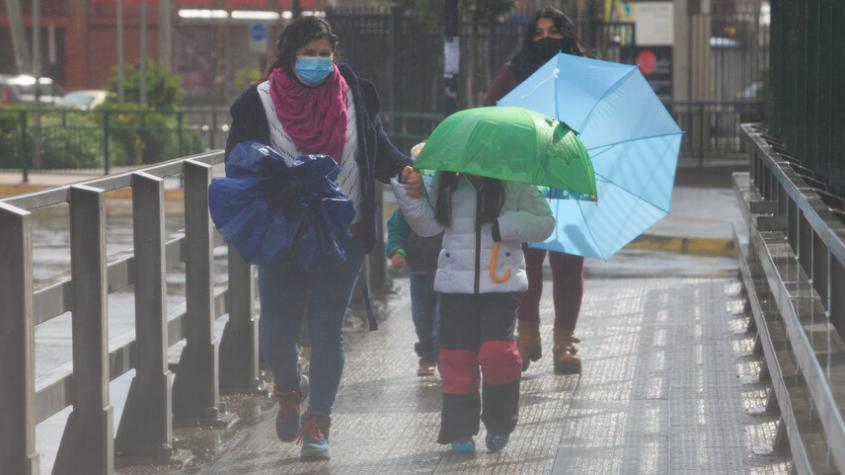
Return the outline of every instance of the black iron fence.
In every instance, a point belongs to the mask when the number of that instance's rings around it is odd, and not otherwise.
[[[845,22],[845,3],[840,0],[773,0],[772,5],[771,90],[771,132],[782,139],[792,153],[803,161],[834,193],[845,196],[845,100],[845,64],[842,60],[842,34],[838,30]]]
[[[0,108],[0,169],[56,169],[109,170],[117,167],[145,164],[223,146],[230,118],[225,107],[180,109],[166,114],[135,109],[76,112],[52,109],[42,114],[40,127],[36,127],[35,113],[28,110]],[[658,91],[685,132],[682,156],[702,160],[710,158],[740,158],[745,150],[739,134],[739,123],[765,121],[769,40],[769,15],[762,9],[755,14],[699,15],[690,19],[693,31],[690,63],[701,76],[689,84],[694,101],[673,101],[671,73],[660,81],[669,81],[669,87]],[[443,28],[414,11],[395,7],[358,9],[348,8],[327,9],[326,14],[340,38],[339,59],[352,65],[361,76],[374,80],[382,100],[382,114],[387,130],[404,151],[428,135],[442,116]],[[498,18],[482,20],[463,19],[461,35],[461,107],[478,106],[493,77],[519,46],[522,31],[533,10],[524,7]],[[807,148],[814,169],[830,178],[833,187],[845,188],[845,168],[823,158],[843,149],[842,110],[831,105],[843,94],[829,86],[803,103],[795,98],[775,96],[781,114],[776,119],[787,132],[787,141],[797,140]],[[635,24],[628,22],[578,20],[577,26],[591,53],[600,58],[634,64],[643,48],[637,47]],[[780,88],[806,87],[809,83],[801,77],[809,60],[799,57],[794,68],[776,70]],[[839,130],[828,120],[815,129],[803,125],[809,114],[821,114],[822,109],[832,119],[838,116]],[[843,68],[832,61],[817,62],[808,77]],[[801,33],[790,33],[791,44],[779,43],[780,49],[801,47],[794,38],[804,38]],[[804,150],[798,146],[792,148],[800,155]]]
[[[78,111],[62,109],[45,109],[1,108],[0,113],[0,169],[41,170],[102,170],[106,174],[116,167],[138,166],[221,147],[225,140],[229,119],[226,109],[187,109],[164,113],[138,109],[108,109],[93,111]]]

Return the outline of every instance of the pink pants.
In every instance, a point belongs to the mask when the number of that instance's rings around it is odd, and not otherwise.
[[[574,331],[577,321],[583,296],[584,280],[583,276],[584,260],[583,256],[577,256],[556,252],[548,252],[550,261],[553,279],[553,297],[555,312],[555,322],[554,327]],[[543,264],[547,251],[538,249],[532,249],[523,244],[529,288],[522,296],[518,310],[518,321],[539,321],[539,305],[542,293],[543,283]]]

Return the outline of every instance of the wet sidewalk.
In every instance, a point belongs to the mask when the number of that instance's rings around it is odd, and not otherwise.
[[[274,436],[275,404],[262,395],[225,397],[230,409],[242,419],[233,429],[177,429],[178,447],[194,456],[184,467],[136,467],[120,469],[119,473],[207,473],[212,474],[339,473],[789,473],[790,465],[786,457],[767,454],[775,436],[775,417],[764,414],[765,386],[756,376],[761,361],[752,354],[752,338],[746,331],[748,316],[744,314],[740,283],[732,272],[694,274],[694,268],[713,268],[712,258],[640,251],[624,251],[614,259],[625,259],[625,271],[619,274],[589,268],[585,297],[578,329],[583,367],[582,376],[555,376],[551,370],[551,327],[553,314],[549,281],[541,308],[545,356],[526,373],[522,383],[520,421],[507,449],[492,455],[483,450],[484,430],[476,439],[481,450],[473,456],[448,454],[436,441],[440,406],[439,381],[415,376],[414,335],[409,310],[407,278],[397,278],[385,309],[387,317],[377,332],[355,331],[348,332],[346,369],[334,414],[330,462],[299,462],[297,445],[280,443]],[[665,268],[686,269],[686,274],[660,276],[651,270],[659,263]]]

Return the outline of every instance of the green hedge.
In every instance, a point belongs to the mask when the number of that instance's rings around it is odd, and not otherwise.
[[[158,113],[145,111],[136,105],[119,109],[100,109],[96,111],[64,111],[56,109],[47,109],[42,113],[41,126],[41,169],[69,169],[102,168],[104,164],[105,145],[103,139],[106,129],[106,115],[108,115],[109,162],[110,166],[142,165],[204,151],[204,139],[201,131],[187,127],[185,118],[177,113]],[[3,108],[0,112],[0,168],[22,168],[25,149],[28,157],[28,168],[35,168],[32,160],[35,126],[34,113],[26,111],[26,141],[21,140],[21,117],[19,109]],[[184,122],[180,128],[180,116]]]

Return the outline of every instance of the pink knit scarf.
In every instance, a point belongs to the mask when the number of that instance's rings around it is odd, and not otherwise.
[[[348,124],[348,110],[347,97],[348,85],[336,66],[334,70],[321,85],[314,87],[305,86],[282,69],[275,69],[269,74],[270,92],[277,116],[285,130],[299,150],[305,153],[325,154],[331,156],[337,163],[341,162],[346,140]]]

